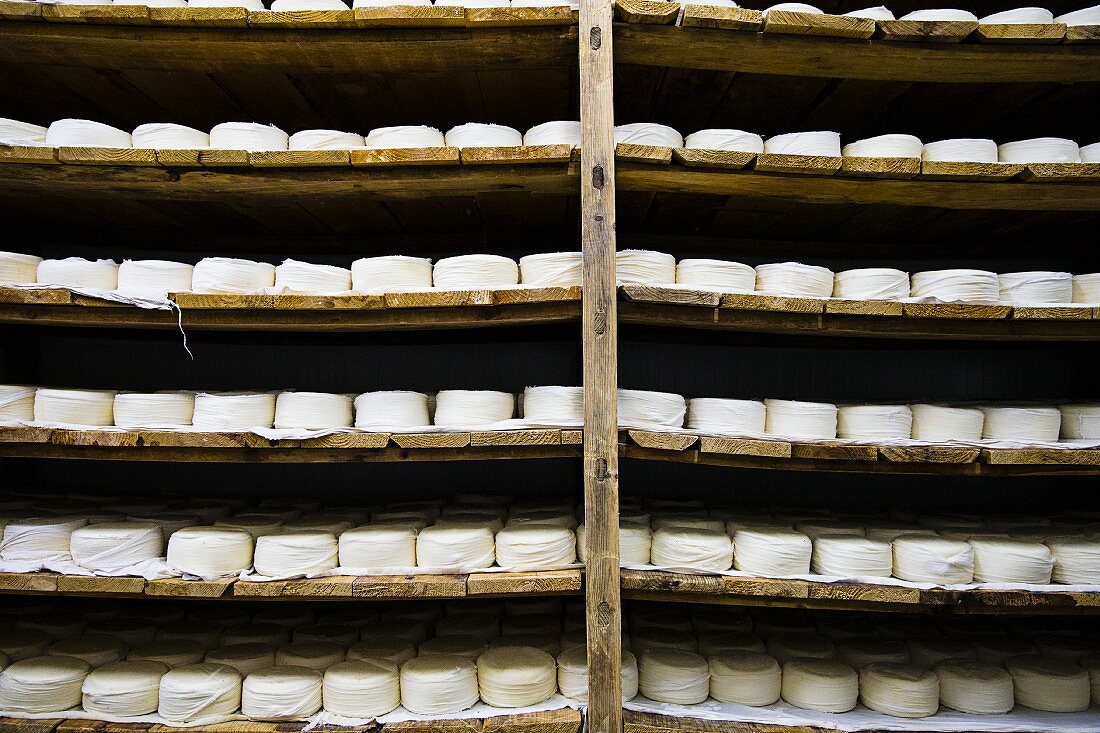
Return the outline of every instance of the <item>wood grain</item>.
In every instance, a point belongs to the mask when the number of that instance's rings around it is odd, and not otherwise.
[[[921,169],[921,162],[919,158],[896,158],[844,156],[839,172],[840,175],[857,177],[909,179],[917,176]]]
[[[661,450],[682,451],[696,444],[700,436],[677,433],[667,433],[633,429],[624,431],[631,441],[642,447]]]
[[[488,573],[471,573],[466,581],[467,595],[474,596],[565,594],[579,593],[582,588],[582,571],[577,569],[551,571]]]
[[[768,33],[868,39],[875,33],[876,25],[873,19],[824,14],[817,14],[794,11],[770,11],[763,16],[763,33]]]
[[[722,295],[718,292],[687,288],[632,284],[625,284],[619,287],[620,294],[627,300],[631,301],[705,307],[716,307],[721,303]]]
[[[58,164],[57,149],[45,146],[14,145],[6,143],[0,143],[0,163]]]
[[[932,180],[977,181],[1005,181],[1015,177],[1024,171],[1026,167],[1024,164],[939,161],[924,160],[921,165],[920,178]]]
[[[353,166],[375,167],[392,166],[416,166],[457,165],[460,161],[460,150],[456,147],[435,147],[431,148],[394,148],[390,149],[372,148],[351,150],[350,161]]]
[[[672,161],[673,147],[659,146],[630,143],[617,143],[615,147],[615,156],[617,160],[628,161],[646,164],[666,165]]]
[[[459,27],[465,25],[465,14],[462,6],[420,6],[397,5],[385,7],[362,7],[354,9],[354,15],[357,26],[367,28],[414,28]]]
[[[843,160],[840,156],[812,156],[769,153],[760,153],[753,164],[753,170],[763,172],[773,172],[831,176],[838,172],[841,168]]]
[[[1059,43],[1064,39],[1067,29],[1065,24],[1056,23],[1048,24],[980,24],[974,33],[974,40],[986,43]]]
[[[957,43],[965,39],[979,27],[977,21],[931,21],[909,20],[886,20],[877,22],[877,31],[875,37],[890,41]]]
[[[663,0],[618,0],[615,5],[615,18],[628,23],[656,25],[671,25],[676,21],[680,8],[680,2],[667,2]],[[582,21],[581,26],[585,26]]]
[[[565,144],[551,145],[500,147],[474,147],[462,148],[460,152],[461,163],[469,165],[487,165],[509,163],[519,164],[558,163],[568,163],[571,157],[572,146]]]
[[[701,5],[684,3],[681,21],[681,26],[688,27],[711,28],[725,30],[748,31],[754,32],[763,29],[763,19],[760,11],[746,8],[709,5]]]
[[[741,170],[749,166],[756,158],[757,154],[752,152],[702,149],[696,148],[676,148],[672,152],[677,163],[690,167]],[[714,8],[719,11],[727,8]]]
[[[1093,181],[1100,181],[1100,163],[1030,163],[1026,167],[1019,177],[1024,180],[1040,182],[1059,181],[1078,181],[1082,182]]]
[[[156,151],[151,149],[91,147],[61,147],[57,149],[58,160],[62,163],[77,165],[102,166],[113,166],[117,165],[128,166],[149,167],[158,165]],[[68,6],[72,7],[89,7],[87,6]],[[132,6],[117,6],[121,7],[134,7]],[[54,7],[66,7],[64,6],[50,6]]]

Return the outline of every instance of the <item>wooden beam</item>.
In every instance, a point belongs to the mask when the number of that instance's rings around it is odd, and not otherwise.
[[[580,116],[582,121],[581,170],[581,240],[583,257],[582,324],[585,419],[583,455],[586,538],[586,612],[589,675],[588,730],[592,733],[622,733],[621,664],[621,617],[618,527],[617,339],[617,299],[615,265],[615,197],[616,181],[613,102],[612,0],[580,0],[579,25]]]

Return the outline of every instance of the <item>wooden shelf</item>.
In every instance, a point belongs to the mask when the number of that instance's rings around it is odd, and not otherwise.
[[[276,463],[394,462],[556,458],[581,456],[581,431],[559,429],[410,434],[368,433],[339,434],[303,440],[269,440],[251,433],[174,432],[151,430],[74,430],[26,427],[0,428],[0,457],[179,462]]]
[[[1000,83],[1007,82],[1044,82],[1063,83],[1100,81],[1100,46],[1072,42],[1049,44],[1047,40],[1063,41],[1068,33],[1064,25],[1053,28],[1058,38],[1011,44],[977,42],[976,26],[962,38],[952,29],[921,28],[917,31],[928,39],[924,43],[889,39],[884,36],[901,32],[897,24],[863,22],[861,28],[811,28],[814,33],[764,28],[758,12],[735,8],[710,9],[683,3],[685,27],[674,26],[680,3],[636,1],[618,4],[617,22],[614,27],[616,63],[773,75],[918,82]],[[834,16],[807,16],[812,25],[821,26],[840,17]],[[841,37],[841,33],[856,33],[864,38]],[[1075,29],[1069,35],[1075,41],[1081,31]],[[855,25],[852,18],[842,19],[846,25]],[[972,41],[961,42],[968,35]]]
[[[254,582],[231,579],[212,581],[194,581],[178,579],[148,580],[136,577],[111,577],[68,575],[49,573],[0,573],[0,594],[55,594],[77,596],[228,599],[265,600],[420,599],[578,594],[583,588],[583,573],[579,568],[569,570],[392,576],[342,576],[284,581]]]
[[[845,301],[746,294],[725,294],[709,291],[654,286],[626,285],[620,287],[620,323],[775,334],[932,340],[1069,341],[1100,341],[1100,307],[1015,307],[1004,305],[940,304],[906,303],[891,301]]]
[[[919,178],[905,180],[847,177],[843,172],[815,170],[805,161],[793,161],[786,173],[709,169],[679,165],[654,165],[623,161],[617,167],[617,184],[625,190],[732,196],[744,199],[777,199],[812,204],[862,204],[966,210],[1059,211],[1095,211],[1100,205],[1100,175],[1067,182],[1061,180],[1046,182],[1006,181],[996,173],[977,180],[961,171],[950,180]]]
[[[922,589],[859,583],[831,583],[759,577],[740,577],[622,569],[621,578],[624,597],[641,600],[760,606],[770,606],[846,610],[863,610],[908,612],[1011,614],[1100,614],[1100,594],[1063,591],[1035,592],[1020,590],[968,590]]]
[[[890,474],[924,474],[965,476],[1086,475],[1100,474],[1100,450],[1044,448],[1018,449],[955,447],[899,447],[851,444],[828,441],[789,441],[656,432],[632,429],[620,431],[620,456],[632,458],[755,469]]]
[[[107,328],[177,328],[181,321],[184,329],[271,331],[331,331],[423,330],[528,325],[580,321],[580,288],[534,288],[463,291],[434,291],[377,295],[319,296],[285,295],[208,295],[185,293],[171,295],[181,312],[147,309],[81,296],[64,289],[19,289],[0,287],[0,323]]]
[[[624,733],[833,733],[838,729],[834,727],[825,728],[809,725],[788,726],[770,723],[719,721],[688,717],[669,716],[627,710],[623,712],[624,720]],[[922,721],[925,726],[920,729],[926,733],[943,733],[928,725],[928,719]],[[835,717],[839,725],[843,725],[843,714]],[[1037,728],[1037,732],[1048,730],[1045,725]],[[1011,730],[1024,730],[1014,726]]]

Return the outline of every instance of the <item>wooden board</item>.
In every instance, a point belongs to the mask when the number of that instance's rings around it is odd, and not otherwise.
[[[760,11],[746,8],[709,5],[701,5],[684,3],[681,25],[685,27],[713,28],[717,29],[755,32],[761,30],[763,26],[763,19]]]
[[[735,170],[741,170],[749,166],[756,159],[757,154],[752,152],[717,150],[710,150],[694,148],[677,148],[672,151],[673,156],[677,163],[689,167],[730,169]]]
[[[889,41],[959,43],[979,28],[977,21],[930,21],[908,20],[879,20],[877,24],[876,38]]]
[[[230,167],[247,167],[250,163],[250,157],[248,151],[238,150],[206,149],[161,149],[156,151],[157,164],[166,167],[205,167],[209,168]]]
[[[761,172],[773,172],[831,176],[838,172],[841,168],[843,160],[840,156],[812,156],[766,153],[758,154],[753,165],[753,170]]]
[[[475,446],[546,445],[561,445],[560,429],[530,429],[509,431],[505,430],[474,432],[470,433],[470,445]]]
[[[686,288],[633,284],[625,284],[618,287],[623,299],[639,302],[661,303],[665,304],[706,307],[717,307],[722,301],[722,294],[718,292]]]
[[[630,440],[642,447],[661,450],[683,451],[699,442],[699,436],[687,434],[658,432],[634,429],[625,431]]]
[[[467,595],[472,596],[563,594],[579,593],[582,589],[582,571],[577,569],[551,571],[488,573],[471,573],[466,582]]]
[[[680,3],[661,0],[618,0],[615,5],[615,19],[630,23],[658,25],[671,25],[675,22],[680,10]]]
[[[998,320],[1007,318],[1012,312],[1012,306],[960,303],[904,303],[903,308],[904,317],[927,319],[941,318],[958,319]]]
[[[94,576],[62,575],[57,578],[57,591],[61,593],[100,595],[138,595],[144,593],[146,580],[139,577],[114,577]]]
[[[35,20],[41,18],[43,5],[35,2],[28,2],[25,0],[0,0],[0,19],[7,20]]]
[[[397,5],[385,7],[362,7],[353,9],[356,23],[359,27],[372,28],[411,28],[460,27],[465,25],[465,14],[462,6],[422,6]]]
[[[358,149],[351,151],[351,165],[356,166],[374,167],[397,166],[420,166],[457,165],[460,161],[460,150],[456,147],[436,147],[432,148]]]
[[[151,149],[88,147],[61,147],[57,149],[58,160],[62,163],[78,165],[103,166],[132,166],[145,167],[158,165],[156,151]],[[53,7],[88,7],[86,6],[49,6]],[[132,6],[117,6],[121,7],[134,7]]]
[[[758,310],[781,311],[819,314],[824,312],[826,300],[821,299],[793,297],[758,294],[736,294],[726,293],[721,296],[720,308],[732,308],[748,310]]]
[[[543,712],[495,716],[482,720],[482,733],[578,733],[582,728],[582,712],[568,708]]]
[[[474,147],[461,149],[460,159],[463,164],[475,165],[511,163],[515,164],[534,163],[568,163],[571,157],[572,146],[565,144],[550,145],[503,147]]]
[[[903,314],[903,303],[895,301],[873,300],[828,300],[825,304],[825,313],[833,315],[851,315],[897,317]]]
[[[1100,25],[1081,25],[1079,26],[1067,26],[1065,40],[1068,43],[1095,43],[1100,42]]]
[[[669,147],[628,143],[617,143],[615,147],[615,156],[617,160],[627,161],[650,164],[666,165],[672,161],[673,148]]]
[[[978,181],[1005,181],[1015,177],[1022,173],[1027,167],[1023,164],[938,161],[923,160],[921,166],[919,178],[933,180]]]
[[[288,29],[307,28],[311,29],[322,28],[351,28],[356,26],[356,20],[353,12],[350,8],[345,10],[307,10],[285,11],[263,10],[249,10],[247,20],[249,26],[261,28],[284,28]]]
[[[1064,39],[1067,29],[1065,24],[1053,23],[1051,24],[979,24],[974,34],[975,40],[987,43],[1059,43]]]
[[[702,436],[699,440],[699,453],[705,453],[782,458],[790,458],[792,454],[792,444],[783,441],[742,438],[735,438],[708,436]]]
[[[465,24],[467,28],[490,27],[553,26],[573,25],[576,21],[576,12],[563,0],[563,5],[543,7],[503,7],[481,8],[469,7],[465,8]]]
[[[1100,163],[1029,163],[1020,175],[1023,180],[1043,182],[1050,181],[1092,182],[1100,181]]]
[[[149,20],[152,25],[159,25],[183,27],[213,27],[217,28],[238,27],[246,27],[248,10],[242,7],[149,7]]]
[[[183,598],[202,598],[211,599],[220,598],[228,594],[235,581],[231,579],[209,581],[193,580],[185,580],[176,578],[146,581],[145,594],[151,596]]]
[[[80,5],[48,4],[43,6],[41,16],[44,20],[65,23],[81,23],[111,25],[147,25],[149,21],[148,7],[139,5]]]
[[[844,156],[839,173],[846,176],[874,178],[889,178],[908,179],[916,177],[921,172],[921,160],[917,158],[892,158]]]
[[[346,166],[350,165],[350,150],[280,150],[278,151],[260,151],[248,153],[249,164],[255,167],[319,167]]]
[[[765,14],[763,20],[763,33],[768,33],[868,39],[875,33],[876,26],[874,19],[824,14],[816,14],[794,11],[772,11]]]
[[[57,158],[57,149],[52,147],[40,146],[13,145],[5,143],[0,143],[0,163],[55,164],[59,162]]]

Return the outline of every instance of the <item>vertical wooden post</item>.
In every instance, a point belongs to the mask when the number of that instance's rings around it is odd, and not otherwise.
[[[617,346],[614,142],[613,117],[612,0],[581,0],[579,19],[580,116],[582,124],[581,177],[581,230],[583,257],[583,368],[585,411],[584,436],[584,471],[587,556],[586,595],[589,683],[588,724],[590,733],[622,733],[621,669],[621,615],[618,528],[617,391]]]

